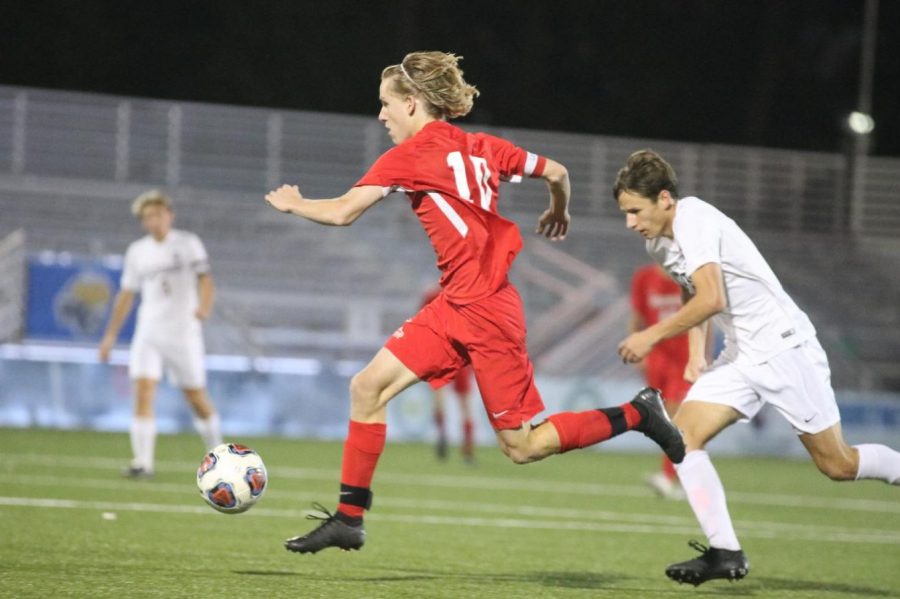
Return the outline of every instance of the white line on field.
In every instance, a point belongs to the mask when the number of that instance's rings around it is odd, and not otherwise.
[[[442,516],[430,515],[421,516],[373,513],[366,516],[370,520],[414,524],[525,529],[564,530],[587,532],[612,532],[632,534],[661,534],[685,536],[697,535],[696,527],[669,526],[645,524],[576,522],[572,521]],[[0,506],[14,507],[64,509],[81,509],[111,511],[123,511],[212,515],[222,515],[203,505],[159,504],[137,502],[86,501],[48,498],[17,497],[0,497]],[[748,530],[741,536],[771,539],[900,545],[900,536],[892,535],[848,533],[836,533],[824,534],[820,531],[812,530],[808,532],[792,531],[784,536],[773,530]],[[299,518],[311,512],[298,510],[257,507],[248,513],[260,517]]]
[[[434,511],[463,511],[482,514],[490,513],[521,516],[572,519],[586,521],[667,525],[690,527],[696,522],[692,517],[657,514],[587,509],[561,508],[517,504],[505,504],[465,501],[455,501],[385,496],[379,495],[377,503],[379,507]],[[196,487],[191,484],[168,483],[56,476],[26,475],[13,475],[6,480],[11,485],[21,484],[26,485],[113,490],[126,492],[161,493],[172,496],[197,495]],[[871,529],[813,524],[803,524],[742,519],[735,522],[740,531],[751,529],[777,532],[796,531],[808,534],[820,533],[831,534],[860,534],[893,537],[900,543],[900,530]],[[269,489],[266,496],[269,501],[276,496],[277,500],[312,501],[323,500],[322,493],[299,492],[291,490]]]
[[[378,472],[376,478],[378,483],[385,483],[420,486],[493,490],[507,490],[525,492],[646,498],[651,497],[651,493],[646,487],[635,485],[622,485],[599,483],[575,483],[542,479],[504,479],[474,475],[463,476]],[[793,507],[887,513],[900,513],[900,502],[860,499],[746,492],[728,492],[728,502],[733,503],[786,507]],[[123,463],[122,459],[91,456],[84,457],[41,454],[5,454],[6,465],[14,467],[16,462],[36,464],[103,469],[121,469]],[[339,470],[286,467],[269,467],[270,478],[329,481],[337,483]],[[194,472],[198,464],[191,462],[163,461],[157,463],[157,470],[168,472]]]

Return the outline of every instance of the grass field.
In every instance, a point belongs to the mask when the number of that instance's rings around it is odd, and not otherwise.
[[[748,578],[739,582],[714,581],[697,588],[668,581],[662,572],[669,563],[693,557],[686,541],[702,536],[686,504],[658,500],[641,483],[641,476],[657,467],[655,457],[578,452],[529,466],[513,466],[495,449],[481,449],[475,468],[455,461],[436,463],[429,446],[388,445],[375,478],[375,509],[367,518],[368,542],[361,552],[326,551],[314,556],[287,553],[281,540],[310,529],[303,515],[312,500],[334,507],[340,458],[340,444],[279,439],[240,439],[260,451],[269,468],[270,486],[260,504],[242,516],[223,516],[206,507],[196,489],[193,476],[203,452],[194,436],[162,436],[158,443],[158,472],[155,481],[132,482],[118,476],[129,452],[126,434],[0,429],[2,485],[0,492],[0,596],[9,597],[347,597],[356,599],[415,597],[652,597],[720,595],[758,597],[900,597],[900,489],[874,482],[841,485],[825,480],[808,463],[762,459],[720,459],[716,461],[729,494],[731,512],[753,568]]]

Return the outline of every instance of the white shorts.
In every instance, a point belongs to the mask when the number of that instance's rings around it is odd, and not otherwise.
[[[745,421],[753,418],[765,403],[773,405],[798,433],[818,433],[840,422],[840,416],[830,381],[830,370],[825,352],[815,337],[779,354],[763,364],[755,365],[738,365],[733,362],[717,362],[699,377],[689,391],[685,401],[699,401],[730,406],[745,416]]]
[[[198,332],[167,336],[157,333],[153,335],[136,333],[130,349],[129,373],[130,379],[146,378],[159,381],[165,368],[171,385],[184,389],[200,389],[206,387],[206,376],[204,360],[205,349],[202,332]]]

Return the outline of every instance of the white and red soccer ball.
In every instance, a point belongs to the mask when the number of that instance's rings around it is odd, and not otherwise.
[[[206,454],[197,471],[197,484],[201,494],[210,506],[223,513],[234,514],[246,511],[258,501],[265,491],[268,479],[265,466],[258,453],[246,446],[234,443],[226,443],[218,446]]]

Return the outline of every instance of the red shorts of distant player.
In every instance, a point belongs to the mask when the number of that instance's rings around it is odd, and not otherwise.
[[[471,367],[466,367],[459,370],[453,380],[452,385],[453,390],[460,396],[465,396],[469,394],[471,390],[472,372]]]
[[[460,370],[471,364],[488,417],[495,430],[516,429],[542,411],[544,406],[534,382],[533,366],[527,354],[525,340],[526,330],[521,299],[514,286],[507,284],[491,296],[466,305],[453,305],[441,294],[400,327],[384,346],[421,379],[426,381],[434,388],[439,388],[454,379]]]
[[[646,360],[646,380],[648,385],[660,390],[666,402],[681,403],[692,385],[683,378],[685,365],[681,358],[673,359],[664,354],[651,353]]]

